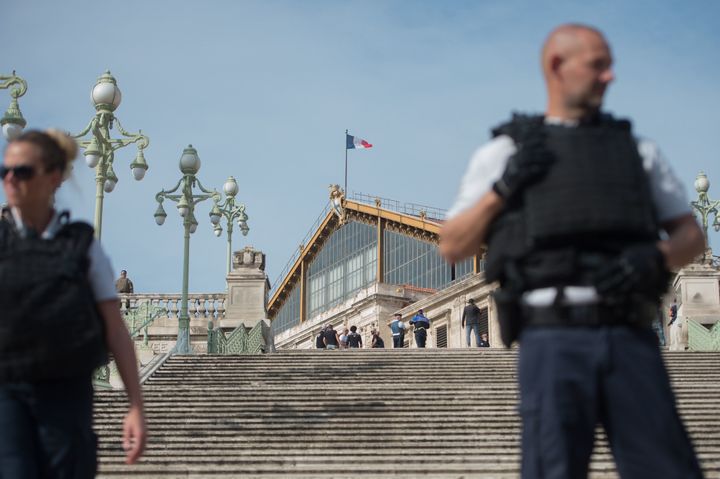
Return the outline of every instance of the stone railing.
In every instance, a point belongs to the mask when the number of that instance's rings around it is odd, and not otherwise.
[[[137,293],[135,294],[120,294],[121,308],[123,312],[137,308],[144,304],[148,304],[150,307],[165,310],[164,317],[169,318],[177,318],[181,308],[181,294],[145,293]],[[191,318],[221,319],[225,317],[226,307],[226,293],[192,293],[188,295],[188,313]]]

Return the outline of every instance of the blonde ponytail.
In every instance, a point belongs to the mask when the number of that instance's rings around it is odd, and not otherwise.
[[[65,132],[58,129],[51,128],[46,130],[45,133],[56,142],[64,154],[65,158],[65,166],[63,169],[64,176],[66,179],[72,169],[72,164],[77,156],[79,148],[77,141]]]

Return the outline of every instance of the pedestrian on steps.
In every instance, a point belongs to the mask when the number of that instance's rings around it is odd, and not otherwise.
[[[315,345],[316,349],[325,349],[324,329],[321,329],[317,331],[315,338]]]
[[[327,324],[324,335],[324,342],[326,349],[331,350],[335,350],[339,348],[340,341],[339,337],[332,324]]]
[[[669,309],[669,314],[670,320],[668,324],[670,331],[670,351],[683,351],[684,347],[682,333],[682,319],[678,319],[678,310],[677,301],[675,298]]]
[[[475,303],[475,299],[471,298],[466,302],[468,303],[465,307],[462,314],[461,323],[462,328],[464,328],[466,333],[466,341],[467,347],[471,347],[471,333],[474,332],[476,347],[480,347],[480,318],[481,312]]]
[[[353,325],[350,329],[350,333],[348,335],[348,348],[353,349],[362,348],[363,344],[362,341],[362,337],[357,331],[357,327]]]
[[[54,204],[55,193],[70,172],[78,148],[74,139],[57,130],[26,132],[10,142],[6,148],[0,174],[8,205],[0,220],[0,403],[0,477],[17,479],[32,478],[93,478],[97,470],[96,438],[92,428],[93,412],[93,370],[106,362],[109,351],[114,358],[125,386],[130,406],[122,426],[122,443],[127,464],[137,462],[145,447],[146,429],[134,348],[121,315],[110,262],[93,234],[93,228],[86,223],[69,221],[69,213],[56,210]]]
[[[343,332],[339,337],[340,345],[340,349],[347,349],[348,345],[347,340],[349,332],[348,328],[344,328]]]
[[[381,338],[378,330],[374,329],[373,329],[371,333],[372,337],[371,346],[371,348],[384,348],[384,342],[382,338]]]

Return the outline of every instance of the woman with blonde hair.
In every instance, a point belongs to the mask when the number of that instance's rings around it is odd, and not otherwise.
[[[8,207],[3,210],[0,222],[0,404],[0,478],[94,478],[97,469],[96,438],[92,429],[92,371],[107,360],[109,350],[115,360],[127,392],[130,406],[123,425],[123,445],[128,463],[134,463],[144,451],[146,433],[142,399],[134,349],[120,312],[110,262],[93,235],[93,228],[86,223],[69,221],[69,213],[56,211],[54,207],[55,193],[69,173],[78,148],[73,138],[56,130],[26,132],[8,144],[0,172]]]

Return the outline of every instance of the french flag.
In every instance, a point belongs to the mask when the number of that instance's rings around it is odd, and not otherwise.
[[[363,139],[353,136],[346,134],[346,149],[364,149],[371,148],[373,145]]]

